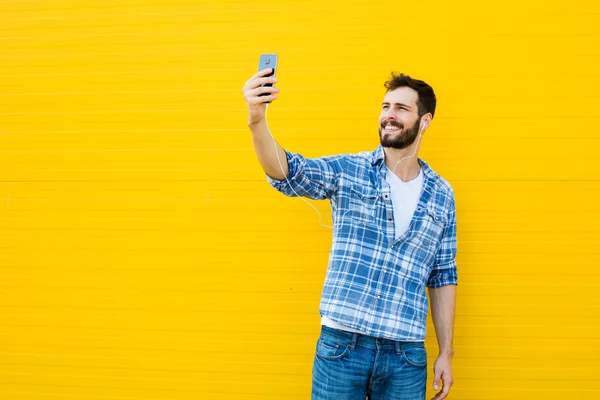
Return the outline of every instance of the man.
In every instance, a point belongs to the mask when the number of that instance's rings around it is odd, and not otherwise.
[[[424,343],[429,302],[426,292],[428,288],[439,351],[434,367],[433,388],[443,386],[433,399],[438,400],[446,398],[453,383],[451,364],[454,351],[452,342],[457,279],[456,262],[456,210],[453,187],[416,156],[422,134],[432,121],[435,112],[436,98],[432,88],[424,82],[402,74],[393,74],[385,84],[386,91],[379,119],[380,146],[374,151],[309,159],[284,150],[273,138],[268,128],[265,115],[266,103],[277,100],[279,89],[260,85],[277,82],[276,78],[266,77],[270,69],[257,72],[242,88],[249,111],[248,123],[257,155],[271,185],[286,195],[330,200],[334,224],[332,247],[320,305],[321,334],[317,343],[312,374],[312,400],[421,400],[426,397],[427,357]]]

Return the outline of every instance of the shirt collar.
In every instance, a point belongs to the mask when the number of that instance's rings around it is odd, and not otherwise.
[[[371,154],[371,163],[372,165],[376,165],[379,163],[383,163],[384,161],[385,154],[381,145],[379,145]],[[417,157],[418,160],[423,170],[423,174],[429,176],[430,174],[430,168],[428,164],[423,160],[422,159]]]

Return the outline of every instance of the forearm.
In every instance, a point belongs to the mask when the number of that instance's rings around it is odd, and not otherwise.
[[[435,288],[429,288],[430,302],[431,302],[432,318],[436,333],[440,354],[445,354],[451,357],[454,355],[453,340],[453,335],[456,295],[456,285],[451,284]]]
[[[252,137],[254,148],[260,164],[267,175],[274,179],[281,180],[285,179],[289,173],[289,169],[286,155],[284,150],[279,144],[275,142],[267,126],[266,119],[262,119],[259,123],[248,125],[252,133]]]

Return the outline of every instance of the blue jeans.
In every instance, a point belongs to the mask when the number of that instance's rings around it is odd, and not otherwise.
[[[342,331],[323,326],[317,344],[312,373],[312,400],[364,400],[368,396],[369,400],[424,400],[426,393],[427,367],[427,353],[423,342],[386,340],[359,334]]]

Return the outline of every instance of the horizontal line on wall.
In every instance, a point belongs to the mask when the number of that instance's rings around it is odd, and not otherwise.
[[[78,33],[59,35],[12,36],[6,37],[0,37],[0,41],[25,40],[36,40],[63,39],[86,38],[102,37],[151,36],[153,35],[162,37],[169,36],[187,36],[197,34],[206,33],[206,30],[188,29],[190,30],[179,30],[175,32],[167,30],[159,31],[128,32],[128,31],[108,33]],[[536,32],[512,33],[508,32],[504,33],[482,32],[478,32],[478,37],[495,36],[543,37],[595,37],[600,35],[596,33],[583,33],[561,32],[552,33]],[[452,32],[453,37],[472,36],[471,32]],[[433,34],[427,34],[427,32],[423,32],[423,36],[419,32],[419,37],[436,37],[440,41],[440,36]],[[12,31],[17,29],[3,29],[0,32]],[[190,40],[186,43],[196,43]],[[535,14],[539,17],[544,14]],[[585,14],[588,15],[600,15],[600,14]],[[553,16],[553,14],[546,14],[548,16]],[[565,15],[559,15],[564,19]],[[232,22],[230,19],[226,21]],[[83,48],[86,46],[78,46]],[[25,29],[18,29],[19,30],[27,30]]]
[[[59,19],[72,19],[84,17],[115,17],[181,15],[204,15],[225,14],[229,15],[240,14],[246,17],[254,12],[259,15],[268,12],[281,12],[290,11],[290,7],[258,7],[250,8],[238,7],[234,8],[226,7],[227,3],[223,3],[223,7],[208,10],[196,11],[191,10],[181,11],[168,11],[123,13],[85,14],[70,16],[63,16],[58,12],[72,10],[81,10],[81,7],[48,7],[47,3],[38,3],[38,6],[20,9],[16,8],[4,13],[19,13],[30,14],[34,12],[57,12],[57,16],[38,17],[34,19],[46,20]],[[84,7],[86,11],[99,10],[118,10],[124,8],[146,10],[151,7],[172,9],[174,3],[152,2],[134,4],[130,3],[114,5],[103,5],[96,4]],[[560,12],[552,12],[548,8],[535,13],[535,17],[549,17],[554,16],[563,18],[599,14],[588,10],[583,12],[576,8],[570,8]],[[511,17],[517,17],[522,16],[522,12],[518,12],[511,8],[507,10],[502,10],[495,8],[486,9],[481,7],[478,11],[478,16]],[[386,12],[391,9],[387,6],[381,6],[376,4],[360,3],[352,3],[352,10],[359,11],[379,11]],[[313,12],[323,12],[328,11],[337,12],[339,8],[323,6],[322,2],[319,6],[307,8],[303,6],[302,11],[314,16]],[[189,1],[177,0],[177,6],[189,6],[196,7],[203,4],[215,5],[216,3],[208,1]],[[427,11],[429,16],[446,16],[444,10],[440,11],[438,15],[435,8]],[[19,3],[25,0],[4,0],[5,3]],[[19,21],[27,19],[10,17]],[[59,2],[53,5],[60,5]]]
[[[63,384],[59,384],[32,382],[25,382],[21,380],[14,382],[4,379],[2,381],[2,385],[22,385],[38,387],[77,388],[109,389],[113,390],[130,391],[140,390],[164,393],[171,393],[204,395],[217,394],[249,394],[262,395],[262,390],[257,389],[255,392],[231,391],[187,390],[167,389],[153,387],[150,390],[146,387],[134,387],[128,386],[126,389],[121,386],[112,386],[103,384],[89,385]],[[234,381],[230,380],[214,381],[202,380],[198,382],[198,379],[188,379],[186,380],[173,380],[173,382],[181,381],[186,382],[192,382],[197,384],[201,383],[209,387],[236,384],[242,384],[249,385],[248,381]],[[79,375],[53,374],[11,373],[14,375],[28,375],[33,376],[40,375],[45,376],[82,378],[83,376]],[[103,396],[102,399],[137,400],[148,400],[148,398],[126,397],[112,397]],[[294,384],[288,383],[287,386],[298,386],[302,383]],[[272,381],[259,383],[263,385],[267,383],[273,385]],[[82,397],[80,394],[76,397]],[[5,372],[4,374],[10,374]]]
[[[47,348],[68,349],[75,348],[79,349],[110,350],[121,350],[123,348],[106,346],[69,345],[49,344],[39,344],[12,344],[10,345],[15,347],[34,348]],[[112,359],[135,360],[156,360],[156,358],[118,357],[80,356],[69,354],[68,358],[99,359]],[[248,341],[239,341],[235,342],[230,340],[218,342],[213,340],[211,343],[224,345],[231,344],[268,344],[269,342],[261,342],[252,340]],[[142,349],[136,348],[136,350],[142,350],[180,352],[184,353],[188,350],[179,348],[158,348]],[[20,353],[0,352],[0,354],[11,355],[11,354],[20,355],[60,356],[62,354],[42,353]],[[510,350],[534,348],[540,349],[544,347],[538,347],[494,346],[495,350],[500,348]],[[581,348],[575,347],[570,347],[552,346],[553,350],[578,350]],[[454,349],[466,349],[483,346],[460,345],[454,345]],[[477,357],[468,357],[456,355],[453,359],[470,360],[479,358]],[[277,341],[279,345],[293,344],[297,344],[297,342]],[[301,355],[306,354],[305,352],[288,352],[287,354]],[[494,357],[494,360],[514,359],[516,358],[498,357]],[[314,338],[314,334],[308,333],[302,335],[310,338]],[[585,347],[591,351],[599,350],[597,347]],[[200,353],[205,350],[189,350],[193,353],[197,352]],[[75,336],[86,339],[90,336]],[[579,356],[571,359],[582,360]],[[214,351],[214,353],[221,353],[222,351]],[[317,330],[320,325],[315,324]],[[437,348],[435,346],[428,346],[427,347]],[[487,336],[481,339],[489,339]],[[510,369],[515,367],[506,367]]]
[[[240,315],[244,316],[250,313],[254,316],[258,317],[256,321],[263,322],[267,321],[274,322],[277,317],[270,314],[260,313],[252,311],[240,312],[221,310],[217,312],[204,309],[192,309],[179,307],[163,308],[159,309],[155,308],[147,308],[115,307],[111,308],[95,307],[88,306],[77,308],[58,305],[43,307],[17,306],[0,306],[0,309],[50,309],[59,311],[68,310],[93,311],[146,312],[158,316],[162,314],[172,316],[175,314],[182,315],[192,314],[209,318],[212,314],[225,315]],[[466,313],[456,312],[455,318],[476,318],[497,319],[499,322],[507,319],[527,319],[533,317],[526,315],[516,317],[512,316],[485,314]],[[578,322],[590,323],[592,325],[578,325],[578,327],[595,327],[598,325],[594,320],[600,320],[600,316],[587,316],[567,317],[570,321],[574,320]],[[298,312],[287,311],[285,315],[292,316],[317,316],[316,307],[314,311]],[[11,313],[4,316],[19,317],[19,316],[34,319],[39,316],[45,316],[48,314],[20,313]],[[566,317],[564,313],[556,315],[563,323]],[[545,326],[545,324],[527,325],[528,327],[536,327]],[[318,301],[310,302],[311,305],[318,306]],[[539,318],[547,321],[550,317],[544,316]],[[264,314],[271,318],[260,319]],[[270,301],[266,302],[269,306],[274,304]],[[599,309],[600,305],[593,307]],[[489,326],[487,325],[480,325],[483,327]],[[570,296],[564,296],[565,299]],[[504,327],[508,325],[500,325]]]
[[[63,346],[59,345],[47,345],[43,344],[27,345],[22,344],[12,345],[11,346],[15,346],[30,348],[56,348],[60,349],[64,348],[71,349],[75,348],[78,349],[103,350],[124,350],[120,347],[102,346],[74,345]],[[161,352],[171,352],[175,353],[179,352],[186,353],[208,353],[215,354],[223,353],[223,349],[216,349],[211,351],[210,349],[196,350],[190,349],[190,350],[178,348],[151,348],[135,347],[134,350]],[[131,359],[135,360],[138,359],[142,360],[146,358],[122,357],[114,357],[114,359]],[[214,340],[210,342],[216,344],[222,343],[223,344],[232,343],[231,341],[225,342],[216,342]],[[296,353],[294,352],[289,352],[288,354],[299,355],[307,354],[303,352]],[[310,338],[314,338],[313,334],[308,333],[301,336],[306,336]],[[93,358],[104,359],[105,357],[79,357],[82,358]],[[246,349],[246,352],[251,353],[252,347]],[[75,336],[87,339],[87,336]],[[113,359],[113,357],[106,357],[108,359]],[[288,342],[277,342],[284,344]],[[10,353],[0,353],[1,354],[12,354]],[[255,343],[257,342],[250,341],[250,343]],[[247,342],[238,342],[241,343],[249,343]],[[318,328],[318,325],[314,325]],[[70,354],[69,357],[73,357]]]
[[[124,148],[80,149],[53,149],[49,150],[45,149],[7,150],[0,150],[0,154],[37,154],[42,153],[46,154],[83,153],[162,153],[170,152],[185,153],[230,152],[247,152],[254,157],[254,150],[242,148],[216,148],[194,147],[196,144],[192,142],[190,146],[186,147],[172,148]],[[538,160],[553,159],[557,157],[549,155],[547,156],[542,155],[538,156],[527,155],[519,156],[508,156],[505,154],[497,154],[499,155],[470,156],[470,160],[476,160],[480,158],[491,159],[514,159],[527,158],[527,160]],[[75,142],[54,142],[30,141],[22,143],[30,148],[32,144],[49,143],[53,145],[69,143],[77,143]],[[316,147],[309,147],[303,146],[302,151],[326,152],[328,148]],[[580,141],[589,141],[600,142],[600,135],[598,138],[592,137],[585,137],[577,139]],[[160,163],[179,162],[180,160],[172,159],[174,160],[165,159],[167,160],[151,160]],[[437,138],[434,140],[457,142],[457,138]],[[462,140],[473,142],[478,140],[483,141],[484,138],[463,138]],[[433,158],[440,160],[456,159],[453,157],[438,156]],[[123,141],[124,146],[131,144],[131,139],[127,139]],[[519,140],[522,144],[528,138],[520,137]],[[532,137],[532,141],[539,142],[540,138]],[[226,129],[215,129],[211,131],[229,131]],[[570,137],[569,140],[573,141],[578,138]],[[101,142],[104,147],[108,142]],[[165,143],[157,141],[152,144]],[[147,162],[147,160],[140,160],[139,162]],[[549,145],[548,148],[553,148],[553,145]],[[578,160],[585,159],[579,156]],[[348,154],[346,152],[338,154]],[[563,159],[568,158],[564,155]],[[357,153],[362,150],[356,150]]]
[[[233,329],[229,330],[223,329],[218,330],[200,329],[170,329],[148,328],[122,328],[98,326],[93,327],[87,326],[47,325],[0,324],[0,326],[12,328],[38,328],[71,329],[78,331],[104,331],[127,332],[160,332],[183,333],[208,333],[206,332],[228,334],[235,333],[244,334],[248,333],[248,325],[242,326],[238,329]],[[554,332],[545,331],[552,334],[541,336],[539,332],[517,335],[514,334],[475,336],[459,333],[468,327],[476,327],[480,329],[481,325],[455,325],[455,328],[461,328],[461,330],[455,330],[454,339],[516,339],[523,338],[558,339],[574,341],[577,339],[598,339],[597,335],[592,334],[586,335],[568,336],[554,335]],[[166,351],[176,350],[176,348],[144,348],[136,347],[135,350],[157,351],[161,350]],[[286,332],[286,336],[313,336],[305,333]],[[99,347],[85,346],[85,348],[110,349],[119,349],[112,347]],[[319,327],[318,323],[307,322],[304,325],[311,327]],[[257,333],[264,331],[268,333],[267,329],[257,329],[250,332]],[[538,328],[547,328],[547,325],[537,325],[531,327]],[[265,321],[255,321],[261,324],[265,325]],[[501,325],[493,327],[501,328],[506,327]],[[577,328],[589,328],[587,327],[577,326]],[[195,352],[207,352],[207,350],[203,350]],[[522,324],[514,327],[521,328]],[[597,326],[590,326],[591,330]],[[127,348],[131,349],[131,345]],[[290,323],[288,325],[294,325]]]
[[[227,111],[247,112],[247,108],[209,108],[206,107],[202,108],[174,109],[139,109],[117,110],[90,110],[68,111],[43,111],[21,112],[0,112],[0,115],[75,115],[98,114],[116,114],[139,113],[164,113],[199,112],[216,111],[220,112]],[[373,107],[366,106],[364,107],[343,107],[337,108],[315,107],[304,107],[278,108],[279,111],[342,111],[346,112],[353,111],[372,111]],[[450,120],[519,120],[526,119],[531,121],[531,117],[499,117],[487,116],[451,117],[447,116],[439,119]],[[542,115],[536,116],[537,120],[573,119],[584,120],[591,120],[600,119],[600,116],[592,116],[591,115]],[[371,117],[365,117],[357,118],[343,117],[347,120],[376,120]],[[320,116],[314,119],[324,120],[335,120],[340,117],[330,117]],[[98,122],[107,122],[105,121],[95,121]]]
[[[296,296],[301,295],[320,296],[323,286],[323,281],[321,280],[312,285],[311,289],[299,290],[288,290],[289,286],[282,286],[277,290],[253,290],[208,288],[205,283],[220,283],[218,282],[203,282],[205,285],[192,288],[175,288],[167,289],[155,287],[156,288],[145,288],[133,287],[128,290],[131,292],[136,292],[158,294],[196,294],[200,293],[204,294],[235,295],[250,294],[267,294]],[[42,288],[48,291],[52,290],[54,291],[59,290],[88,291],[90,296],[92,291],[100,293],[123,292],[125,289],[120,288],[116,289],[108,283],[104,285],[81,285],[38,283],[27,282],[26,284],[1,285],[0,287],[5,289]],[[491,294],[482,292],[476,294],[460,293],[460,297],[467,298],[486,298],[499,297],[506,299],[507,295]],[[565,295],[561,293],[564,298],[573,298],[577,299],[584,298],[589,300],[600,300],[600,296],[591,295],[584,293],[579,294],[572,293]],[[524,295],[520,294],[516,295],[511,295],[511,297],[539,299],[540,295],[536,293]],[[600,306],[600,302],[598,304],[588,303],[588,307],[596,307]],[[459,274],[459,282],[458,286],[462,287]],[[510,284],[504,284],[505,287],[511,288]],[[521,286],[520,289],[526,289],[526,286]]]
[[[216,19],[212,17],[210,22],[220,25],[202,29],[194,29],[193,34],[204,34],[213,35],[218,33],[229,34],[238,33],[245,35],[252,33],[264,33],[269,35],[291,33],[306,33],[324,32],[330,34],[332,27],[328,24],[323,24],[316,20],[314,24],[305,24],[301,26],[256,24],[252,27],[238,27],[237,21],[231,18]],[[483,25],[478,31],[478,37],[550,37],[563,36],[573,37],[578,36],[598,36],[596,32],[589,33],[591,29],[582,24],[584,32],[568,32],[553,28],[553,32],[544,32],[540,29],[536,32],[531,32],[522,25],[512,29],[508,28],[504,25],[489,25],[490,29]],[[141,13],[116,15],[110,17],[132,17],[122,22],[114,23],[95,23],[77,24],[76,29],[103,30],[110,28],[137,28],[141,30],[148,29],[148,20],[138,17],[149,16],[169,17],[169,13]],[[22,21],[27,22],[43,20],[60,20],[61,25],[55,24],[51,29],[58,30],[73,29],[72,20],[80,21],[88,18],[97,20],[103,15],[82,15],[75,16],[24,18],[11,18],[11,21]],[[381,31],[385,32],[389,30],[389,25],[365,24],[344,25],[340,24],[335,26],[337,32],[349,31],[353,33],[357,31],[372,34]],[[460,28],[453,29],[457,24],[445,24],[446,35],[455,38],[464,37],[471,38],[473,33]],[[199,23],[207,21],[188,20],[184,21],[174,19],[169,21],[164,18],[161,22],[163,26],[184,26],[197,27]],[[33,28],[29,26],[12,26],[6,29],[0,29],[0,33],[29,31]],[[431,38],[440,41],[440,35],[434,31],[418,32],[418,37],[422,39]],[[347,49],[372,49],[372,46],[342,46],[336,48]],[[312,50],[319,46],[301,46],[303,47],[286,48],[286,50]],[[249,48],[231,49],[232,52],[247,52]],[[304,7],[301,12],[309,12]],[[561,15],[562,21],[567,17]],[[1,37],[2,40],[11,38]],[[180,34],[185,37],[185,32]],[[186,13],[178,13],[186,16]]]
[[[273,12],[277,13],[290,11],[290,7],[276,8],[230,8],[225,7],[215,10],[191,11],[193,10],[179,11],[164,11],[156,12],[122,13],[88,14],[73,15],[69,16],[61,15],[40,17],[16,18],[11,16],[11,21],[65,20],[76,19],[96,19],[104,17],[132,17],[155,16],[163,17],[170,16],[206,15],[219,14],[240,14],[246,17],[254,12],[259,15],[268,12]],[[172,8],[174,4],[153,4],[139,5],[121,4],[121,5],[101,7],[90,7],[91,10],[98,9],[117,9],[139,7],[142,11],[151,6],[168,6]],[[11,10],[10,13],[22,12],[28,14],[32,14],[32,12],[47,11],[81,10],[81,7],[67,7],[41,8],[31,9]],[[330,7],[314,7],[310,8],[303,6],[302,11],[310,14],[311,12],[336,11],[336,8]],[[188,4],[197,6],[203,2],[189,3],[183,3],[179,0],[176,5]],[[566,12],[562,17],[568,15]],[[216,3],[207,3],[213,5]],[[549,15],[557,15],[555,14],[546,14]],[[86,11],[89,8],[85,7]]]
[[[156,361],[163,360],[163,358],[141,357],[116,357],[86,356],[71,354],[67,356],[62,354],[33,352],[34,353],[6,352],[0,352],[0,355],[27,356],[43,356],[50,357],[55,356],[62,357],[88,359],[127,360],[137,360]],[[212,338],[210,343],[222,345],[243,345],[247,346],[256,345],[268,345],[272,343],[271,341],[241,340],[233,340],[215,341]],[[56,344],[34,344],[30,345],[20,344],[11,346],[30,348],[70,348],[70,346],[63,346]],[[543,346],[504,346],[494,346],[494,349],[513,350],[544,349]],[[483,348],[487,350],[492,350],[488,347],[468,345],[454,345],[455,350],[467,349]],[[281,346],[290,345],[289,350],[293,350],[295,346],[299,345],[297,341],[278,341],[276,343]],[[552,346],[553,351],[562,350],[582,350],[578,347],[574,346],[569,347],[563,346]],[[522,359],[522,357],[494,357],[493,360],[503,360]],[[453,360],[459,359],[464,360],[468,360],[477,359],[477,357],[455,356]],[[308,353],[303,351],[298,353],[289,351],[285,354],[303,355]],[[0,365],[26,365],[24,364],[0,362]],[[73,346],[79,348],[97,349],[97,347],[91,346]],[[594,351],[600,350],[600,347],[586,347],[587,350]],[[499,369],[511,369],[516,368],[514,365],[509,367],[493,367]],[[102,346],[101,349],[108,349],[119,350],[122,348],[114,348]],[[581,370],[578,368],[563,368],[562,366],[558,369]],[[176,352],[185,352],[185,349],[172,349]],[[581,357],[573,357],[570,359],[581,360]],[[122,369],[114,367],[105,367],[112,369]],[[313,337],[312,333],[305,336]],[[81,336],[81,338],[89,338],[86,336]],[[425,347],[438,347],[429,345]],[[96,367],[83,367],[86,368],[98,368]],[[274,362],[266,362],[271,365]],[[458,350],[456,354],[461,354]],[[550,370],[555,368],[546,368]],[[565,356],[561,355],[561,359]]]
[[[56,233],[92,233],[99,231],[106,233],[125,233],[164,232],[171,240],[182,239],[194,239],[199,237],[193,233],[209,232],[214,234],[226,232],[230,233],[234,230],[231,226],[217,227],[212,226],[186,227],[175,226],[174,225],[151,228],[133,228],[125,227],[119,228],[97,227],[88,228],[84,227],[41,227],[37,226],[4,228],[0,229],[1,234],[36,232],[47,233],[49,235],[21,236],[16,237],[26,237],[31,239],[56,238]],[[533,229],[507,230],[501,229],[489,230],[467,229],[458,229],[458,234],[495,234],[499,235],[541,233],[553,234],[584,233],[600,233],[600,227],[585,229],[567,229],[558,227],[553,229]],[[245,233],[267,233],[271,232],[300,233],[310,233],[318,231],[317,229],[281,229],[276,227],[254,228],[235,228],[236,234],[241,236]],[[481,243],[498,243],[498,238],[487,240],[461,240],[460,244]],[[600,243],[600,239],[596,241],[577,239],[572,242],[565,241],[563,236],[559,239],[559,243]],[[86,221],[128,221],[127,219],[111,218],[82,218]],[[121,238],[134,239],[142,239],[156,238],[156,236],[128,235]],[[537,240],[529,240],[528,243],[547,243],[555,241]],[[219,221],[240,221],[236,218],[224,218]],[[76,219],[76,212],[69,209],[69,216]],[[89,236],[76,236],[79,239],[98,238]],[[141,218],[136,221],[150,221],[150,219]],[[133,209],[119,209],[123,211],[137,211]],[[176,221],[185,221],[184,216]],[[174,229],[179,234],[173,237]],[[183,235],[179,233],[188,233],[191,235]],[[37,215],[28,220],[36,219]],[[460,254],[469,254],[467,251]],[[221,242],[220,239],[213,242]],[[0,218],[1,221],[7,218]],[[244,221],[253,221],[249,219]]]
[[[88,95],[91,94],[95,95],[112,94],[135,93],[174,93],[195,92],[199,92],[199,89],[171,89],[167,90],[126,90],[104,91],[88,91],[66,92],[38,92],[16,93],[0,93],[0,97],[7,97],[30,96],[41,96],[70,95],[80,95],[84,94]]]
[[[206,152],[229,152],[233,151],[246,152],[253,152],[253,150],[242,148],[193,148],[170,148],[154,149],[156,148],[148,149],[96,149],[90,150],[86,149],[64,150],[38,150],[34,149],[26,150],[0,150],[0,154],[3,153],[90,153],[123,152],[146,152],[150,153],[163,152]],[[226,129],[215,129],[215,131],[226,131]],[[527,158],[531,160],[531,157]]]
[[[204,108],[200,109],[139,109],[117,110],[91,110],[69,111],[42,111],[20,112],[0,112],[0,115],[64,115],[87,114],[103,114],[140,113],[165,113],[172,112],[176,113],[183,112],[205,111],[209,110],[232,111],[234,109],[213,109]],[[239,111],[243,109],[235,109]]]
[[[101,380],[137,381],[164,382],[181,383],[188,382],[210,382],[197,377],[181,378],[133,377],[128,377],[104,375],[91,375],[59,373],[2,372],[5,375],[40,377],[58,377],[89,378]],[[544,379],[522,378],[512,378],[502,377],[500,378],[486,378],[485,381],[492,381],[497,380],[506,382],[515,381],[540,382],[597,382],[593,379],[577,378],[554,378]],[[117,368],[113,370],[130,371],[149,371],[188,372],[213,375],[232,376],[231,372],[226,370],[216,371],[205,370],[167,369]],[[291,374],[275,373],[239,372],[234,374],[238,378],[244,376],[263,376],[272,378],[278,376],[292,376],[305,377],[304,373]],[[77,366],[54,365],[32,364],[0,364],[1,365],[10,365],[44,367],[71,368],[77,368]],[[539,368],[535,371],[581,371],[585,369],[560,368],[554,369],[543,368]],[[491,372],[509,370],[509,367],[487,367],[479,366],[480,369]],[[251,381],[255,385],[279,385],[275,380],[271,379],[267,381]],[[83,367],[80,369],[85,369],[97,371],[110,370],[114,368],[104,367]],[[535,370],[532,368],[514,368],[513,366],[512,371],[524,371]],[[271,362],[258,364],[275,364],[280,365],[289,364],[286,362]],[[249,382],[241,381],[228,381],[223,383],[240,383],[249,384]],[[462,382],[463,380],[459,373],[453,377]],[[99,386],[95,385],[80,387],[94,387],[109,388],[104,385]],[[171,389],[162,389],[159,391],[168,392]],[[484,379],[470,379],[473,381],[480,381]],[[561,360],[567,360],[569,359],[561,356]],[[127,390],[136,390],[128,387]],[[11,383],[4,380],[3,383]],[[184,391],[182,391],[172,391],[180,393]],[[217,377],[212,377],[208,379],[214,379]],[[457,360],[454,356],[452,360]],[[536,389],[527,389],[531,391]],[[593,390],[599,392],[600,390]],[[151,389],[143,388],[147,390]]]
[[[199,72],[248,72],[247,68],[232,68],[222,67],[220,68],[202,68],[178,70],[169,69],[165,70],[141,69],[120,71],[104,71],[53,73],[28,73],[0,74],[0,78],[10,78],[22,76],[24,77],[39,76],[67,76],[90,75],[131,75],[155,73],[167,73],[175,76],[175,74],[188,73],[196,76]],[[314,68],[303,66],[296,67],[290,66],[285,70],[302,72],[311,70],[317,72],[325,70],[336,71],[341,69],[337,66],[333,66],[329,67],[325,66]],[[381,66],[369,65],[367,66],[347,66],[343,68],[346,70],[373,70],[377,71],[389,69],[389,65]],[[586,77],[591,76],[596,77],[600,74],[595,72],[591,73],[580,73],[574,72],[569,74],[570,77]],[[497,75],[478,75],[474,78],[488,78],[491,80],[497,79]],[[440,78],[452,78],[454,75],[445,75],[441,73],[437,75]],[[531,116],[523,116],[522,119],[531,119]],[[478,117],[474,114],[473,118]]]
[[[17,366],[44,367],[69,368],[86,370],[113,371],[151,372],[172,372],[195,373],[217,375],[229,373],[232,373],[226,369],[216,371],[213,369],[196,369],[174,368],[162,369],[164,368],[143,368],[139,367],[133,368],[129,368],[105,366],[96,366],[98,367],[75,365],[49,364],[29,363],[6,363],[0,362],[1,366]],[[251,370],[236,373],[235,375],[264,376],[272,377],[281,376],[303,376],[306,374],[300,373],[268,372],[255,372]],[[157,379],[153,377],[144,378],[138,377],[124,378],[116,376],[87,376],[85,377],[112,379],[151,380]],[[253,364],[262,365],[281,365],[289,362],[256,362]],[[161,362],[165,359],[154,358],[130,358],[136,360],[154,361]],[[286,352],[285,355],[304,355],[308,353],[290,353]],[[107,357],[108,360],[124,359]],[[566,360],[569,358],[561,357],[562,360]],[[251,364],[249,361],[243,363]],[[497,368],[489,368],[492,370]],[[565,368],[560,369],[565,371]],[[37,354],[30,354],[34,356]],[[457,359],[455,356],[453,360]],[[555,382],[557,379],[553,379]]]
[[[95,35],[100,37],[113,36],[129,36],[133,34],[138,37],[151,36],[152,34],[160,38],[139,43],[125,43],[124,46],[153,46],[157,48],[155,51],[174,53],[190,50],[157,49],[161,46],[198,46],[215,44],[211,36],[208,40],[200,39],[190,39],[191,35],[203,35],[221,32],[228,34],[235,31],[254,32],[263,32],[268,31],[271,35],[275,32],[316,32],[315,28],[290,28],[266,29],[263,27],[238,30],[229,28],[221,29],[212,28],[204,30],[193,30],[162,33],[144,32],[118,35],[114,34]],[[38,37],[46,44],[42,46],[33,44],[28,46],[5,47],[6,52],[15,49],[19,51],[27,50],[32,52],[51,49],[58,50],[73,49],[72,53],[50,53],[33,55],[22,55],[0,56],[0,58],[45,58],[52,57],[57,54],[61,57],[72,54],[77,55],[90,53],[78,53],[74,51],[82,49],[86,50],[90,48],[89,44],[82,44],[78,42],[59,42],[53,45],[48,42],[49,36]],[[582,38],[589,39],[600,38],[600,34],[592,33],[534,33],[488,32],[480,31],[478,36],[492,38],[522,37],[531,38],[568,38],[575,39]],[[359,30],[374,30],[385,29],[381,27],[374,27],[370,26],[343,26],[336,28],[341,31],[346,30],[352,31]],[[372,50],[373,46],[351,45],[341,45],[340,49],[355,50]],[[537,54],[542,55],[548,55],[548,50],[536,47],[530,47],[526,53],[530,56]],[[472,32],[448,32],[454,40],[465,37],[472,38]],[[108,48],[124,45],[116,41],[94,45],[96,49]],[[594,52],[586,53],[568,53],[564,50],[563,55],[573,58],[579,56],[596,56],[600,54]],[[436,34],[429,34],[425,32],[420,38],[432,37],[440,43],[441,37]],[[79,37],[94,37],[94,35],[75,35],[63,37],[71,39]],[[5,45],[16,39],[12,37],[1,38]],[[215,49],[204,49],[202,50],[191,50],[195,52],[209,52]],[[92,25],[87,27],[98,29],[104,28],[101,26]],[[110,25],[106,27],[123,26],[136,26],[134,25]],[[176,39],[164,40],[168,36],[175,36]],[[135,54],[149,54],[146,52],[131,52]],[[327,32],[332,28],[327,27],[321,29]],[[224,26],[231,21],[222,21]],[[223,43],[224,48],[231,43]],[[210,21],[215,24],[220,21]],[[433,54],[430,58],[437,58]],[[100,63],[95,66],[105,65]],[[25,29],[13,29],[16,31]],[[60,29],[60,26],[53,29]],[[317,49],[313,45],[312,49]]]
[[[52,271],[70,271],[74,270],[80,272],[107,272],[112,271],[125,272],[129,271],[134,272],[161,272],[167,270],[171,272],[198,272],[198,266],[195,264],[189,267],[179,267],[171,265],[167,267],[153,267],[130,268],[120,265],[112,266],[108,265],[100,267],[91,267],[87,266],[83,269],[80,264],[68,265],[52,265]],[[535,277],[539,278],[540,272],[521,273],[492,271],[488,272],[475,271],[467,273],[470,278],[491,277],[512,277],[516,278]],[[26,265],[14,263],[14,260],[1,259],[2,263],[0,270],[8,271],[15,270],[41,270],[47,272],[49,267],[48,265]],[[285,269],[278,265],[276,269],[276,274],[297,274],[300,276],[307,274],[315,274],[316,272],[308,272],[305,266],[300,261],[298,266],[293,268]],[[600,271],[594,272],[585,269],[570,271],[568,276],[575,277],[593,277],[600,276]],[[471,261],[458,261],[459,266],[464,266],[469,265],[478,266],[482,265],[489,266],[495,265],[504,266],[507,262],[499,262],[487,261],[483,262]],[[243,259],[243,255],[239,255],[235,258],[219,260],[212,260],[204,265],[223,264],[239,265],[239,259]],[[273,274],[274,268],[259,269],[253,266],[252,273],[259,274]],[[598,260],[588,260],[586,261],[577,261],[577,266],[598,266]],[[195,263],[198,258],[193,253],[186,259],[177,259],[176,262],[187,263]],[[559,266],[563,266],[564,262],[556,262],[552,263],[544,261],[545,268]],[[120,256],[116,256],[102,258],[113,261],[119,260]],[[317,272],[319,276],[325,276],[325,270]],[[326,259],[321,266],[325,267],[328,264]],[[324,250],[322,254],[329,254],[329,251]],[[138,250],[142,253],[146,250]],[[461,282],[461,286],[465,284]],[[458,254],[461,256],[462,252]]]

